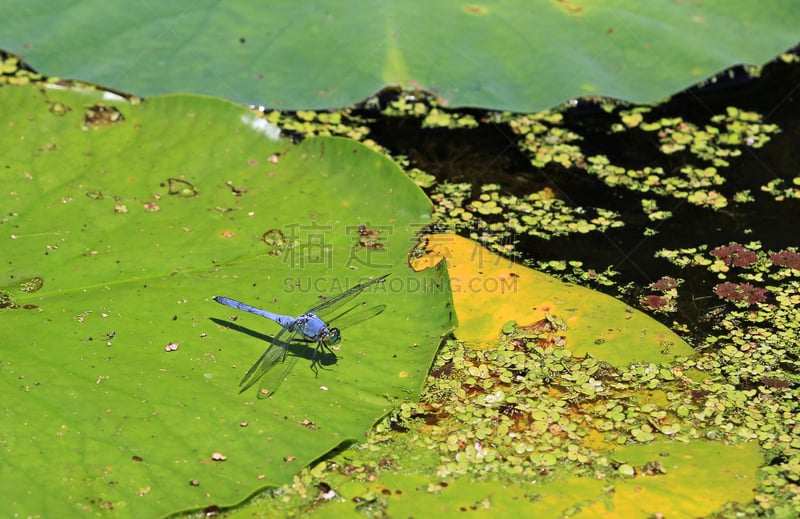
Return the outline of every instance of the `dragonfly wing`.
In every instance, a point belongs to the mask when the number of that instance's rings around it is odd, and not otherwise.
[[[251,367],[244,376],[240,383],[240,392],[244,391],[250,387],[264,375],[268,371],[277,364],[285,361],[289,344],[297,333],[291,333],[284,339],[285,332],[289,331],[289,328],[283,328],[272,340],[270,345],[262,355]]]
[[[287,377],[294,367],[301,355],[295,354],[291,354],[286,359],[286,353],[291,342],[302,335],[299,330],[292,334],[284,341],[287,348],[284,352],[284,359],[278,362],[283,362],[283,366],[278,369],[267,371],[270,368],[264,370],[265,376],[260,386],[263,390],[258,393],[259,398],[267,398],[276,392],[278,388]],[[347,327],[362,322],[378,315],[386,309],[386,305],[379,305],[371,307],[362,307],[362,305],[357,305],[344,311],[338,315],[342,318],[337,320],[335,324]],[[307,347],[308,342],[304,340],[303,344]],[[317,348],[322,347],[317,344]],[[316,353],[320,352],[319,348]]]
[[[310,309],[306,314],[311,313],[315,314],[324,320],[327,315],[329,315],[342,305],[371,285],[382,281],[390,274],[386,274],[379,277],[360,284],[353,287],[348,290],[333,297],[329,298]]]
[[[345,310],[330,319],[329,324],[338,328],[343,329],[375,317],[381,313],[386,309],[386,305],[379,305],[371,307],[367,307],[359,304]]]
[[[274,369],[266,373],[262,382],[260,385],[261,389],[258,393],[258,398],[266,398],[272,396],[287,377],[294,367],[300,356],[294,354],[287,357],[284,354],[284,359],[282,367],[279,369]]]

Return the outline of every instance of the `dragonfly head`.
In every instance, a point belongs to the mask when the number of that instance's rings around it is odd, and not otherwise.
[[[326,344],[333,345],[339,344],[341,340],[341,336],[339,328],[331,328],[325,340]]]

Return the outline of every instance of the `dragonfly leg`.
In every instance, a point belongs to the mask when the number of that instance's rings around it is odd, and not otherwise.
[[[319,341],[312,356],[311,368],[315,375],[315,377],[318,376],[319,369],[326,369],[323,363],[323,357],[328,357],[332,356],[334,360],[331,364],[336,362],[339,358],[330,347],[322,341]]]

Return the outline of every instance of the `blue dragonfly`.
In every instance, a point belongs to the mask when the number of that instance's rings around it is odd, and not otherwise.
[[[389,273],[379,277],[354,286],[348,290],[323,301],[297,317],[273,313],[223,296],[213,296],[214,301],[227,306],[255,314],[277,322],[282,328],[273,338],[269,347],[245,374],[239,385],[241,393],[252,386],[263,376],[272,370],[266,381],[262,385],[260,395],[271,396],[293,368],[299,358],[298,354],[286,357],[290,346],[296,340],[317,344],[312,358],[312,369],[317,374],[318,354],[325,352],[335,356],[331,348],[341,342],[340,328],[371,318],[379,314],[385,309],[386,305],[365,308],[364,303],[352,305],[345,308],[345,304],[368,287],[386,279]],[[283,370],[273,370],[277,364],[283,364]]]

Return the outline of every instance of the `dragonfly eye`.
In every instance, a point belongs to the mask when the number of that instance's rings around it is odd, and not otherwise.
[[[341,336],[339,328],[331,328],[329,333],[326,339],[326,343],[332,345],[337,345],[341,340]]]

